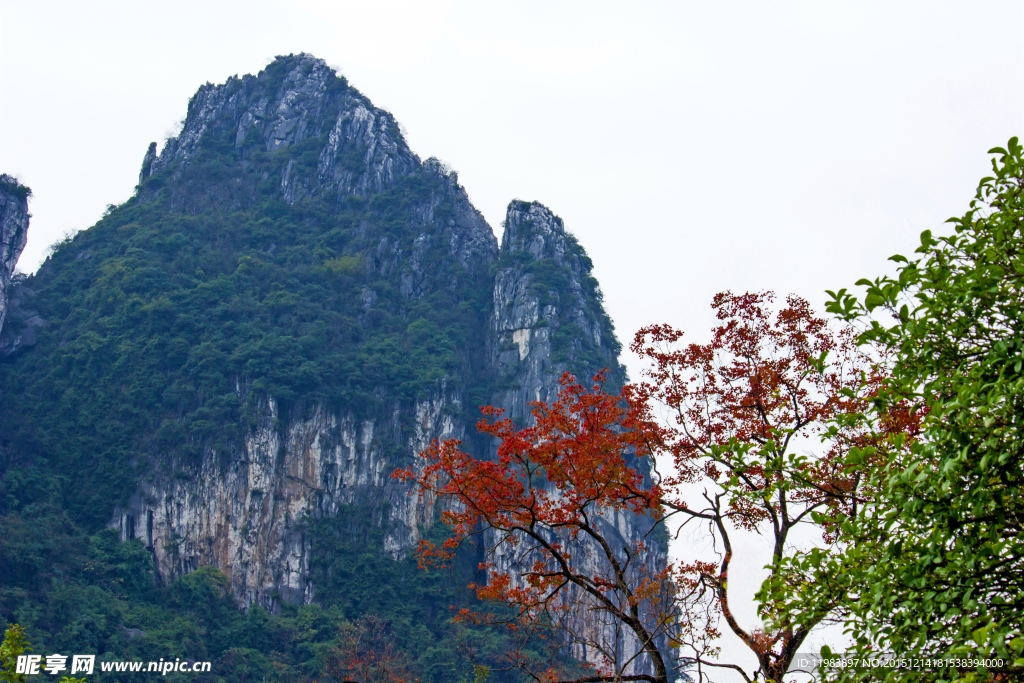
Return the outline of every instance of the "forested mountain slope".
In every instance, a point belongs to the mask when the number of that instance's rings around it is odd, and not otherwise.
[[[613,384],[624,381],[618,346],[586,254],[553,213],[539,204],[514,201],[509,207],[502,247],[451,171],[432,159],[423,162],[409,150],[395,121],[313,56],[279,57],[261,73],[201,87],[191,101],[181,134],[145,154],[137,194],[93,226],[58,245],[36,274],[19,285],[38,325],[32,340],[0,360],[0,618],[26,625],[41,645],[123,656],[172,646],[191,658],[232,657],[264,674],[273,668],[307,676],[320,665],[335,623],[373,612],[401,623],[425,680],[457,680],[472,675],[458,664],[447,608],[471,598],[454,587],[471,579],[476,559],[467,557],[462,581],[423,573],[404,555],[423,534],[436,534],[435,507],[388,478],[395,467],[407,465],[432,438],[457,436],[483,456],[494,446],[475,434],[479,405],[493,403],[524,420],[528,401],[551,398],[565,369],[585,378],[608,366]]]

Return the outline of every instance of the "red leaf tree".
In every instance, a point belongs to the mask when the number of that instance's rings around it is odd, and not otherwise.
[[[791,295],[778,313],[772,313],[773,293],[716,294],[712,305],[720,322],[708,343],[681,345],[682,333],[664,324],[639,330],[631,349],[651,364],[638,394],[664,411],[667,423],[663,445],[671,463],[661,484],[667,493],[659,502],[681,526],[698,525],[714,543],[713,572],[704,567],[682,567],[676,581],[701,579],[713,588],[707,597],[716,607],[704,611],[716,628],[719,620],[753,652],[759,665],[754,671],[714,658],[719,652],[705,641],[679,641],[682,649],[703,677],[705,666],[734,668],[746,680],[780,681],[812,628],[829,618],[842,618],[841,608],[848,589],[840,576],[822,571],[841,537],[841,524],[872,498],[859,473],[846,466],[848,452],[876,443],[886,430],[904,430],[908,424],[896,421],[870,433],[853,416],[859,415],[883,378],[880,367],[858,349],[853,330],[832,331],[824,319],[815,316],[805,300]],[[765,537],[773,552],[757,607],[762,618],[774,627],[770,630],[740,623],[729,595],[729,574],[734,558],[735,530],[756,532]],[[799,604],[810,590],[821,598],[802,611]],[[815,526],[817,543],[808,543],[815,535],[795,533],[800,526]]]
[[[628,386],[620,396],[601,391],[602,376],[589,392],[566,373],[557,402],[533,404],[534,425],[521,429],[489,406],[477,428],[500,441],[495,461],[481,460],[461,451],[459,441],[436,442],[423,453],[424,466],[397,471],[394,476],[418,483],[421,489],[454,500],[442,516],[454,533],[440,548],[425,542],[420,547],[421,559],[449,558],[464,540],[482,531],[488,547],[487,582],[475,586],[479,597],[512,606],[514,616],[506,622],[516,631],[520,646],[553,631],[558,645],[596,666],[571,678],[578,681],[645,680],[655,683],[667,681],[672,666],[660,648],[673,622],[670,575],[643,539],[621,546],[622,536],[615,532],[616,516],[627,515],[649,519],[648,528],[654,529],[662,517],[661,489],[636,470],[636,459],[650,459],[654,425],[649,422],[644,404],[637,400]],[[570,670],[553,665],[540,672],[523,647],[509,651],[510,665],[522,668],[542,680],[565,680]],[[462,613],[463,618],[494,621],[494,615]]]
[[[829,615],[826,607],[810,615],[793,609],[793,595],[812,578],[804,560],[836,543],[842,517],[855,513],[867,492],[843,464],[845,451],[868,438],[836,419],[863,410],[863,393],[879,380],[869,360],[858,352],[849,333],[836,334],[796,296],[773,317],[770,293],[716,296],[712,305],[721,321],[708,344],[678,345],[683,334],[665,325],[639,331],[632,349],[651,363],[644,382],[611,395],[602,389],[602,375],[588,391],[566,374],[556,403],[533,403],[533,425],[520,429],[494,408],[486,408],[479,429],[500,441],[496,460],[479,460],[461,450],[459,441],[436,442],[422,454],[423,463],[394,474],[451,501],[442,517],[454,534],[443,546],[421,545],[423,560],[450,558],[462,542],[477,534],[487,540],[486,582],[475,587],[480,598],[513,607],[508,625],[528,635],[549,634],[564,652],[591,665],[585,672],[551,664],[541,671],[520,649],[509,653],[511,662],[540,680],[587,682],[630,680],[669,683],[680,664],[694,667],[702,679],[710,667],[729,667],[748,679],[781,680],[810,629]],[[774,551],[760,606],[762,616],[777,627],[770,632],[740,625],[728,589],[735,529],[767,533]],[[692,524],[700,525],[714,541],[714,556],[668,566],[658,563],[653,540]],[[716,659],[720,620],[753,651],[760,666],[754,671]],[[822,533],[817,549],[792,550],[793,530],[800,524],[815,524]],[[625,514],[649,530],[646,537],[624,543],[616,522]],[[814,604],[839,605],[846,588],[839,584],[814,588],[834,592],[835,599]],[[494,616],[466,612],[462,617],[487,620]]]

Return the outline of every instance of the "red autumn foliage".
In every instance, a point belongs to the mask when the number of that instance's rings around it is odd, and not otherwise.
[[[792,295],[773,317],[770,307],[775,297],[770,292],[735,295],[728,292],[716,295],[712,305],[720,322],[707,344],[680,345],[682,333],[664,324],[639,330],[631,349],[651,363],[637,395],[664,410],[668,423],[663,444],[672,466],[661,483],[667,493],[659,502],[685,525],[701,525],[720,551],[715,573],[697,570],[713,587],[717,610],[730,630],[757,656],[758,668],[751,676],[739,666],[707,659],[700,642],[687,643],[701,677],[705,665],[734,668],[746,679],[782,680],[796,652],[814,626],[834,616],[848,588],[821,570],[824,558],[840,539],[840,522],[856,514],[874,495],[864,484],[863,468],[850,468],[846,462],[852,448],[876,458],[893,435],[914,433],[919,416],[902,405],[881,425],[868,425],[858,418],[885,380],[884,365],[861,351],[852,328],[834,332],[824,319],[815,316],[806,300]],[[735,615],[727,584],[734,555],[732,532],[738,529],[769,537],[773,551],[758,613],[777,628],[769,632],[741,625]],[[815,604],[830,607],[801,612],[799,594],[811,584],[825,598]],[[817,549],[808,547],[809,537],[793,535],[801,525],[818,531]]]
[[[590,392],[566,374],[556,403],[533,405],[534,425],[520,430],[496,408],[487,407],[477,428],[501,441],[495,461],[479,460],[461,450],[459,441],[436,442],[422,454],[426,462],[421,469],[407,468],[394,475],[456,502],[442,516],[454,533],[440,548],[423,541],[420,559],[449,558],[462,541],[485,528],[491,535],[487,544],[498,551],[485,566],[488,582],[475,587],[480,598],[513,606],[518,627],[530,629],[540,624],[559,630],[577,647],[586,646],[598,661],[595,671],[577,680],[666,680],[668,669],[656,640],[664,637],[669,624],[667,568],[649,565],[653,557],[642,540],[627,548],[613,547],[608,523],[617,513],[649,518],[651,527],[661,518],[661,488],[650,484],[631,462],[651,457],[651,437],[657,429],[647,418],[646,407],[635,399],[629,386],[618,396],[601,391],[601,375]],[[599,632],[582,633],[575,615],[582,607],[585,619],[596,631],[628,629],[640,649],[624,662]],[[626,670],[638,657],[646,657],[654,674],[626,674]],[[553,680],[565,673],[552,667],[540,675]],[[510,653],[514,665],[525,665],[521,652]]]
[[[375,615],[366,615],[352,623],[346,624],[340,629],[335,646],[327,653],[326,668],[331,680],[341,683],[414,683],[419,680],[410,674],[411,662],[407,654],[397,648],[388,622]]]
[[[826,549],[836,542],[842,516],[855,514],[867,495],[859,475],[843,464],[848,449],[878,439],[842,416],[858,414],[882,378],[877,365],[857,350],[851,331],[834,332],[797,296],[772,316],[772,294],[717,294],[712,304],[721,322],[707,344],[678,345],[683,334],[664,324],[639,331],[631,349],[651,363],[643,383],[610,395],[602,389],[602,375],[588,391],[566,374],[557,402],[533,404],[534,425],[520,429],[489,407],[477,428],[500,441],[496,460],[480,460],[462,451],[458,441],[436,442],[422,454],[425,463],[394,474],[452,502],[442,516],[454,533],[443,546],[421,545],[421,560],[450,558],[459,544],[478,532],[488,537],[487,582],[475,587],[479,597],[514,607],[518,628],[551,630],[572,656],[592,662],[591,671],[573,675],[556,667],[531,672],[539,680],[611,681],[634,680],[666,683],[680,663],[695,667],[701,679],[709,667],[730,667],[748,680],[780,680],[810,629],[829,615],[825,612],[791,618],[773,602],[760,605],[762,615],[781,627],[769,632],[739,624],[727,589],[735,529],[769,534],[774,552],[767,585],[777,592],[809,578],[795,569],[792,531],[799,525],[816,525]],[[716,548],[709,559],[660,566],[646,539],[624,544],[614,531],[616,514],[646,519],[649,540],[659,527],[675,533],[692,522],[703,527]],[[752,675],[735,663],[716,661],[719,619],[754,652],[760,666]],[[904,431],[913,420],[909,413],[884,429]],[[520,653],[509,653],[515,665],[530,669]],[[636,647],[622,647],[624,631]],[[835,585],[836,601],[846,588]]]
[[[767,519],[775,531],[783,532],[787,521],[782,512],[788,503],[801,503],[802,517],[788,521],[793,524],[808,516],[813,508],[854,505],[857,483],[842,465],[843,452],[864,437],[851,430],[828,442],[823,453],[805,458],[793,447],[816,447],[825,431],[841,415],[858,413],[864,406],[865,388],[870,394],[883,377],[857,346],[851,329],[833,333],[823,319],[814,316],[806,300],[791,295],[773,320],[767,306],[774,299],[771,293],[742,294],[719,293],[712,305],[723,324],[716,328],[709,343],[678,346],[683,334],[665,324],[639,330],[631,350],[652,363],[638,392],[645,399],[667,408],[671,425],[665,445],[672,458],[674,472],[662,484],[675,493],[685,484],[705,480],[730,487],[728,518],[738,527],[753,531]],[[687,507],[686,499],[668,497],[674,508]],[[774,504],[767,504],[764,495],[779,496]]]

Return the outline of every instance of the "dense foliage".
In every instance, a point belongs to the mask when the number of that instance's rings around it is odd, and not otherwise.
[[[896,402],[909,401],[926,409],[920,438],[884,448],[883,467],[863,468],[871,450],[852,454],[849,464],[873,478],[884,496],[848,527],[850,546],[843,569],[859,589],[849,624],[858,652],[889,650],[910,657],[1000,658],[1024,667],[1024,457],[1024,301],[1024,149],[1014,137],[1005,148],[993,148],[992,176],[983,179],[966,215],[950,219],[955,231],[946,237],[923,232],[916,258],[892,257],[900,266],[897,276],[858,282],[868,288],[863,303],[841,289],[835,296],[830,309],[846,318],[871,320],[860,339],[892,355],[892,379],[865,419],[879,425]],[[960,676],[961,672],[940,669],[927,672],[886,671],[874,674],[891,678],[907,676],[942,679]],[[892,317],[867,318],[883,310]]]
[[[0,174],[0,192],[12,195],[21,200],[26,200],[33,195],[30,188],[21,184],[15,177],[4,174]]]
[[[354,508],[335,519],[309,521],[317,605],[285,606],[275,615],[255,606],[243,613],[228,591],[228,580],[215,568],[203,568],[164,588],[154,579],[151,555],[138,540],[122,543],[112,528],[90,535],[82,531],[56,506],[34,505],[20,513],[0,516],[0,621],[16,622],[25,628],[34,653],[97,654],[97,661],[184,659],[213,662],[210,674],[168,674],[172,677],[201,681],[302,681],[325,677],[331,653],[344,639],[345,629],[365,618],[381,620],[395,636],[395,649],[408,659],[408,668],[423,682],[472,681],[475,672],[463,655],[471,648],[479,662],[496,662],[506,644],[501,634],[453,622],[454,611],[475,604],[475,597],[465,586],[476,574],[476,557],[471,548],[447,568],[423,571],[414,559],[396,560],[382,552],[384,527],[370,523],[368,510]],[[100,671],[99,664],[90,680],[114,680],[118,676]],[[516,680],[500,675],[498,681]]]

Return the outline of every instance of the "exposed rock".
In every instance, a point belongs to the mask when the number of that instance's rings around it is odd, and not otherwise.
[[[559,387],[558,382],[564,372],[572,370],[583,383],[602,370],[607,370],[607,382],[614,387],[626,382],[625,372],[618,360],[619,346],[610,321],[602,308],[600,291],[590,273],[593,265],[583,249],[565,229],[563,221],[541,203],[516,201],[508,206],[500,255],[501,267],[495,275],[490,343],[491,361],[507,388],[495,397],[494,404],[503,408],[508,416],[525,423],[531,420],[528,402],[555,400]],[[604,623],[586,595],[578,594],[570,602],[578,607],[563,616],[574,632],[593,642],[615,643],[625,662],[641,649],[639,640],[612,622]],[[610,512],[593,520],[596,526],[613,547],[635,547],[650,530],[650,521],[620,512]],[[489,534],[487,545],[496,547],[492,560],[497,570],[513,576],[532,567],[535,558],[527,549],[533,544],[497,545]],[[582,564],[578,569],[591,576],[609,575],[603,556],[592,543],[566,538],[559,539]],[[598,655],[577,644],[571,654],[578,659],[597,663]],[[652,567],[665,564],[664,548],[653,548],[648,559]],[[651,673],[633,665],[626,673]]]
[[[321,60],[305,54],[279,58],[257,76],[234,77],[221,85],[205,84],[190,101],[182,132],[169,140],[157,157],[154,142],[146,153],[140,177],[140,193],[143,197],[157,195],[164,183],[146,185],[145,180],[162,173],[173,175],[190,196],[198,189],[187,184],[188,163],[202,154],[204,143],[215,139],[221,151],[231,151],[242,159],[261,153],[271,156],[286,148],[301,145],[304,152],[300,159],[290,158],[276,179],[282,198],[290,204],[306,196],[330,196],[340,199],[353,195],[367,197],[394,185],[397,180],[420,167],[420,160],[410,151],[393,116],[376,107]],[[204,192],[243,206],[255,200],[257,179],[245,183],[235,178],[227,187],[207,188]]]
[[[22,276],[16,275],[11,282],[8,292],[7,312],[6,319],[0,333],[0,357],[7,356],[35,344],[38,332],[46,323],[45,319],[40,316],[33,305],[35,293],[31,288],[22,283]]]
[[[581,374],[578,380],[585,382],[602,369],[608,369],[611,385],[621,385],[626,379],[618,360],[619,348],[611,323],[601,305],[601,296],[591,275],[592,263],[574,237],[565,231],[562,220],[541,204],[515,200],[508,206],[500,255],[501,268],[496,275],[494,285],[494,308],[490,346],[492,362],[509,388],[495,400],[511,418],[522,419],[529,415],[528,401],[552,401],[558,390],[558,380],[569,368]]]
[[[31,194],[31,189],[21,185],[15,178],[5,174],[0,174],[0,331],[2,333],[8,307],[8,292],[17,262],[26,244],[30,215],[28,211],[28,198]]]
[[[403,441],[402,413],[397,405],[389,419],[358,419],[350,414],[334,414],[319,406],[309,416],[283,420],[274,401],[269,401],[258,426],[247,435],[244,452],[236,454],[226,467],[212,457],[205,459],[198,472],[173,471],[157,474],[141,486],[126,508],[117,510],[114,518],[123,539],[142,538],[153,553],[162,578],[170,581],[207,564],[217,566],[229,577],[232,593],[244,605],[259,604],[273,611],[279,602],[303,604],[313,601],[315,588],[309,579],[309,544],[302,523],[306,517],[336,516],[343,506],[366,503],[387,511],[390,532],[385,539],[384,551],[396,556],[419,541],[419,529],[433,522],[433,500],[408,495],[409,488],[390,479],[395,463],[384,450],[389,443],[403,443],[406,455],[413,459],[435,438],[460,438],[464,427],[456,420],[458,399],[442,390],[436,398],[415,405],[412,433]],[[277,425],[288,424],[282,432]]]
[[[139,181],[140,186],[151,173],[152,166],[157,157],[157,146],[156,142],[151,142],[144,157],[140,172]]]

